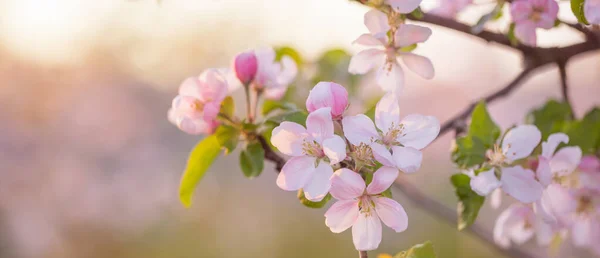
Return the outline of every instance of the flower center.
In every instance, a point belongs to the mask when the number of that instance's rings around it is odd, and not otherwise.
[[[403,136],[404,125],[403,124],[395,125],[393,122],[392,124],[388,131],[382,138],[382,143],[388,147],[394,145],[399,145],[399,143],[396,139],[400,136]]]
[[[577,205],[577,210],[576,208],[577,213],[587,213],[591,211],[593,211],[594,207],[592,197],[583,195],[579,199]]]
[[[358,146],[354,145],[354,151],[352,152],[352,156],[356,163],[360,165],[376,166],[375,165],[374,158],[371,147],[370,146],[364,143],[360,143]]]
[[[537,22],[541,20],[541,16],[542,16],[545,10],[543,9],[545,8],[535,7],[534,7],[530,16],[530,20]]]
[[[365,216],[371,216],[374,211],[375,207],[375,203],[374,202],[371,198],[370,196],[366,194],[360,197],[359,198],[359,212],[365,214]]]
[[[315,141],[314,140],[310,141],[305,140],[302,145],[302,147],[304,154],[310,156],[319,158],[324,157],[324,153],[320,145]]]
[[[489,163],[494,166],[503,164],[505,161],[506,157],[498,144],[494,144],[494,149],[489,151],[488,152],[486,155],[489,160]]]
[[[204,104],[199,100],[193,100],[189,105],[190,110],[191,110],[199,112],[203,111],[204,107]]]

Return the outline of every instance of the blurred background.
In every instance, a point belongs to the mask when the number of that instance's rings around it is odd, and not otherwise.
[[[298,202],[295,193],[282,191],[274,184],[276,176],[270,163],[259,178],[247,180],[237,166],[237,153],[218,159],[197,188],[194,206],[184,209],[178,198],[179,177],[185,166],[187,154],[200,138],[184,134],[166,120],[166,113],[181,81],[209,67],[226,67],[237,52],[265,45],[288,46],[287,51],[295,51],[305,65],[295,89],[298,93],[293,100],[300,103],[316,79],[331,79],[347,85],[357,97],[348,113],[363,112],[381,93],[369,77],[350,77],[346,74],[347,54],[358,51],[350,43],[366,30],[362,22],[366,8],[346,0],[110,0],[98,1],[66,0],[0,0],[0,184],[0,258],[57,257],[169,258],[212,257],[356,257],[350,231],[333,235],[324,224],[324,210],[307,209]],[[408,72],[406,91],[401,102],[402,114],[418,113],[437,116],[443,122],[467,104],[508,83],[521,69],[520,59],[515,51],[434,26],[432,38],[415,51],[432,58],[437,76],[430,82]],[[410,221],[409,230],[398,234],[386,228],[380,249],[370,254],[394,253],[426,240],[432,240],[440,257],[499,257],[490,247],[415,207],[397,191],[394,196],[407,210]],[[504,128],[522,122],[527,111],[542,104],[550,98],[561,98],[557,67],[546,66],[509,97],[491,104],[491,114]],[[448,158],[452,135],[445,135],[425,150],[422,171],[408,177],[425,192],[451,206],[457,203],[447,178],[456,171]],[[574,58],[568,65],[569,82],[575,111],[579,115],[600,102],[600,52]],[[564,27],[538,33],[542,46],[562,46],[583,40],[582,36]],[[458,18],[462,21],[472,23],[495,6],[483,3],[468,9]],[[486,205],[478,221],[492,227],[498,213]],[[326,71],[318,69],[325,52],[341,63]],[[591,257],[587,252],[576,253],[566,245],[559,257]],[[567,2],[562,2],[560,17],[573,22]],[[504,31],[508,20],[504,18],[490,26],[491,30]],[[423,9],[429,10],[438,4],[433,0],[424,0]],[[544,254],[533,242],[525,247]],[[233,94],[241,101],[241,91]]]

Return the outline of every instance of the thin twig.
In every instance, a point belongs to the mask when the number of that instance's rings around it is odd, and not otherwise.
[[[570,99],[569,94],[567,73],[566,72],[566,64],[562,62],[557,62],[557,64],[559,71],[561,83],[561,91],[564,103],[565,101],[571,110],[571,118],[574,118],[573,109]]]
[[[368,256],[367,251],[359,251],[359,258],[368,258]]]

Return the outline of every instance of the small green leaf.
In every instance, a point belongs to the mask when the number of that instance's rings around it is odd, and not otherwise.
[[[493,121],[487,110],[486,104],[482,101],[483,102],[479,102],[473,111],[471,117],[471,122],[468,134],[474,137],[479,138],[487,149],[491,148],[497,140],[500,135],[501,131],[500,127]]]
[[[452,152],[452,159],[460,168],[466,168],[483,163],[486,159],[486,151],[493,147],[500,135],[501,131],[499,127],[492,119],[488,112],[484,102],[480,102],[475,107],[471,115],[471,123],[468,130],[467,135],[460,137],[456,139],[456,148]]]
[[[280,101],[266,100],[265,100],[262,107],[262,115],[267,115],[274,111],[279,109],[284,110],[293,110],[297,109],[295,105],[291,103],[285,103]]]
[[[415,10],[410,13],[414,18],[418,19],[422,19],[424,16],[424,14],[420,7],[417,7]]]
[[[395,255],[394,258],[437,258],[433,244],[429,241],[424,242],[426,243],[416,245],[410,248],[409,250],[401,252]]]
[[[569,137],[569,143],[566,145],[573,146],[579,146],[584,154],[595,154],[598,150],[598,146],[600,142],[600,108],[594,108],[585,115],[584,118],[578,121],[574,121],[569,123],[564,123],[563,127],[561,131],[565,132]]]
[[[400,51],[405,52],[411,52],[416,49],[418,45],[416,44],[411,44],[413,45],[406,46],[401,48]]]
[[[467,135],[456,139],[456,149],[452,153],[452,161],[462,168],[467,168],[483,163],[486,159],[486,152],[488,148],[485,147],[485,145],[479,138]]]
[[[227,115],[230,119],[231,118],[234,116],[235,108],[235,103],[232,97],[231,96],[227,96],[223,101],[221,104],[220,111],[220,113]]]
[[[245,149],[240,153],[240,164],[242,171],[246,177],[251,178],[257,177],[262,173],[264,166],[264,150],[259,142],[254,142],[247,145]]]
[[[314,202],[309,200],[305,197],[303,189],[299,189],[298,192],[298,198],[303,205],[310,208],[321,208],[331,199],[331,195],[329,194],[326,195],[322,200],[318,202]]]
[[[209,135],[197,144],[190,154],[187,165],[181,180],[179,192],[181,202],[182,202],[185,207],[189,207],[191,204],[193,192],[196,186],[217,157],[221,150],[220,145],[215,135]]]
[[[471,32],[474,34],[478,34],[482,32],[484,30],[485,26],[486,23],[492,20],[496,20],[500,18],[502,15],[502,11],[504,2],[499,2],[491,12],[481,16],[477,23],[471,28]]]
[[[277,47],[275,48],[276,56],[276,61],[280,61],[283,56],[288,56],[293,59],[298,67],[300,67],[303,63],[303,59],[299,52],[295,49],[291,47],[287,46],[283,46],[281,47]]]
[[[220,146],[225,149],[225,154],[228,154],[232,152],[237,146],[239,140],[240,132],[238,129],[227,125],[220,125],[216,130],[214,135],[215,135]]]
[[[538,127],[542,134],[542,140],[545,140],[550,134],[561,131],[564,123],[572,120],[572,113],[571,109],[568,104],[563,102],[559,102],[555,100],[551,100],[547,102],[540,108],[534,110],[527,115],[526,122],[534,125]]]
[[[571,0],[570,3],[571,9],[573,13],[580,23],[586,24],[587,25],[589,24],[585,16],[584,11],[584,4],[585,0]]]
[[[486,197],[480,196],[471,189],[470,184],[470,179],[468,175],[462,174],[456,174],[451,177],[451,181],[455,188],[457,197],[459,198],[459,202],[457,207],[458,219],[458,230],[462,230],[469,226],[473,224],[477,217],[479,211],[485,200]]]
[[[516,38],[515,33],[515,23],[511,23],[509,27],[509,29],[507,33],[507,37],[509,40],[511,44],[511,45],[516,46],[519,44],[519,40]]]

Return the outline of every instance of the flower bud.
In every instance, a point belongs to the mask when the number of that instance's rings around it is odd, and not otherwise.
[[[258,64],[256,56],[253,51],[247,51],[249,52],[244,52],[237,55],[234,60],[233,68],[236,76],[243,84],[247,84],[251,82],[254,78],[257,72]]]
[[[325,107],[331,107],[331,114],[334,119],[338,119],[342,117],[342,115],[346,108],[348,104],[348,93],[344,87],[338,84],[331,82],[319,82],[310,92],[306,102],[306,107],[309,112],[312,112],[318,109]]]

